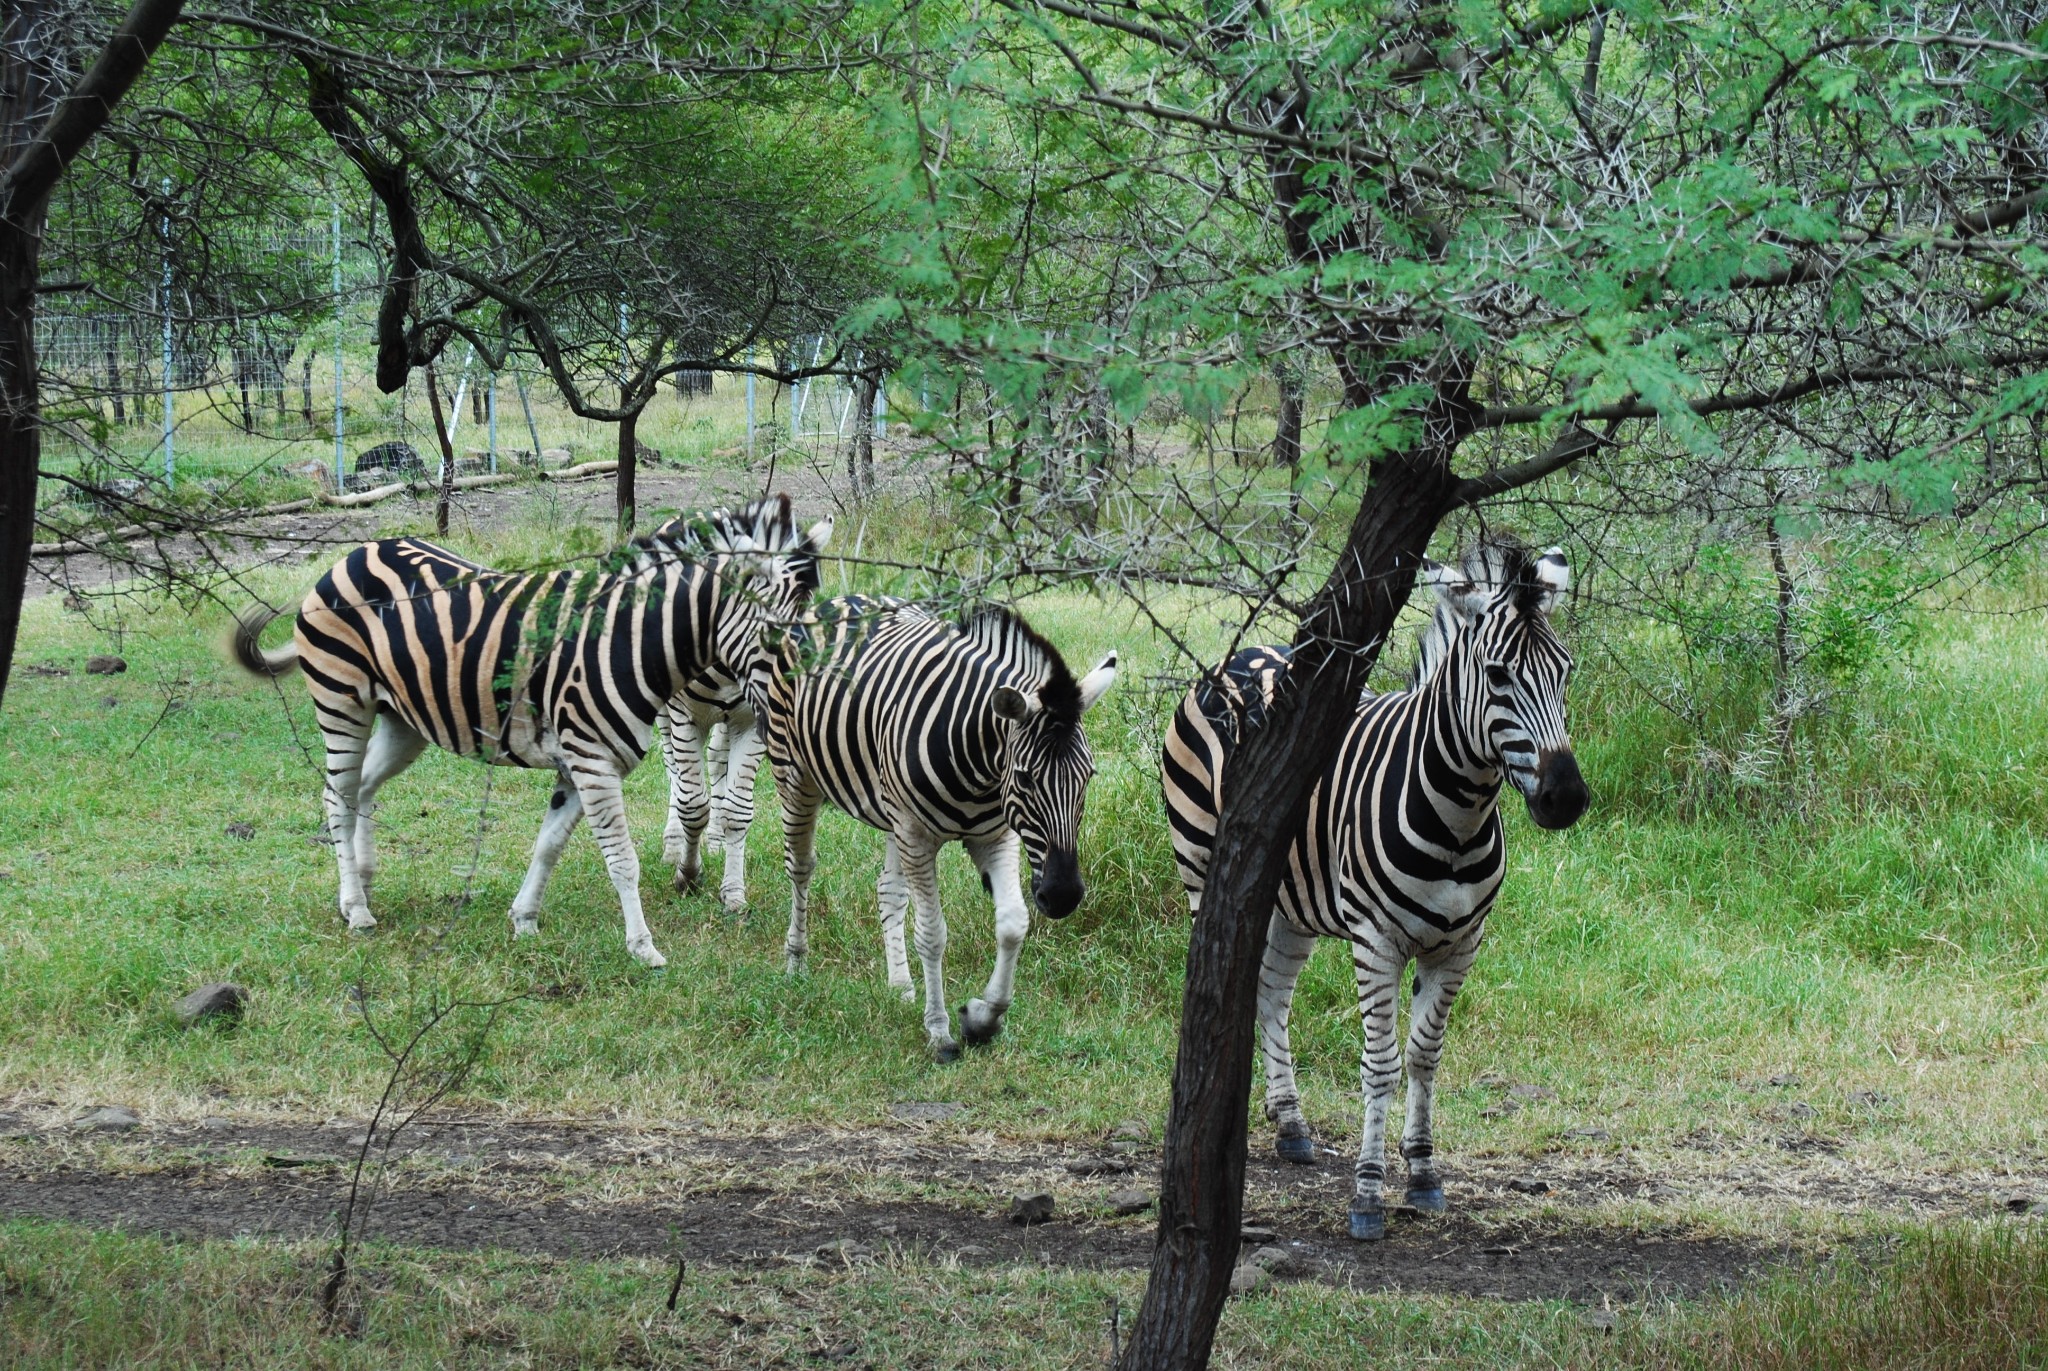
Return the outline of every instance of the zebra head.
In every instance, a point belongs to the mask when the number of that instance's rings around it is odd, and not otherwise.
[[[798,621],[820,582],[820,558],[832,534],[832,520],[825,518],[804,531],[796,522],[787,493],[758,499],[736,510],[720,508],[702,514],[677,516],[658,527],[648,541],[712,562],[721,585],[719,619],[713,634],[717,665],[735,680],[749,683],[769,670],[768,636]]]
[[[1573,660],[1549,622],[1553,608],[1569,584],[1569,569],[1562,549],[1552,547],[1539,556],[1515,543],[1488,540],[1467,553],[1454,569],[1426,561],[1421,580],[1436,587],[1440,600],[1424,637],[1417,668],[1418,685],[1445,671],[1479,764],[1502,774],[1524,797],[1533,822],[1546,829],[1566,829],[1584,813],[1590,796],[1569,742],[1564,698]]]
[[[1078,859],[1078,836],[1087,786],[1095,771],[1081,718],[1115,680],[1118,654],[1112,652],[1089,674],[1077,682],[1056,649],[1013,612],[989,607],[962,623],[962,631],[1009,668],[1012,683],[997,684],[991,701],[1001,734],[1000,787],[1005,821],[1018,834],[1033,871],[1032,894],[1038,910],[1049,918],[1062,919],[1079,906],[1085,891]]]

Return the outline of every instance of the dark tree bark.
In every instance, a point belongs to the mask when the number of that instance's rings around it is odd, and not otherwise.
[[[425,386],[429,400],[431,414],[442,459],[436,514],[436,530],[438,535],[446,535],[449,526],[455,475],[455,459],[433,366],[430,361],[424,368]]]
[[[640,409],[629,409],[618,425],[617,507],[618,530],[623,537],[631,531],[635,518],[637,458],[637,425]],[[632,400],[630,394],[622,397],[624,403],[630,405]]]
[[[1266,931],[1284,864],[1288,836],[1305,821],[1307,796],[1341,740],[1360,688],[1412,587],[1428,541],[1459,489],[1449,461],[1464,427],[1459,411],[1444,405],[1417,449],[1376,460],[1338,563],[1312,603],[1296,636],[1294,663],[1269,721],[1234,754],[1199,918],[1193,924],[1162,1176],[1159,1233],[1144,1302],[1120,1365],[1123,1371],[1205,1368],[1237,1255],[1247,1151],[1246,1117],[1253,1073],[1256,990]]]
[[[872,493],[875,480],[873,454],[874,413],[882,376],[880,369],[868,369],[859,373],[856,382],[852,439],[848,459],[848,472],[852,495],[856,502],[864,501]]]
[[[87,71],[61,100],[56,98],[57,60],[76,40],[67,14],[46,0],[13,0],[0,11],[0,206],[0,702],[4,695],[15,647],[32,543],[40,454],[40,414],[33,314],[47,201],[64,170],[107,121],[115,105],[136,80],[182,8],[182,0],[137,0]]]
[[[104,348],[113,421],[117,424],[126,424],[123,386],[119,360],[119,346],[121,338],[121,322],[116,321],[102,324],[104,331]]]

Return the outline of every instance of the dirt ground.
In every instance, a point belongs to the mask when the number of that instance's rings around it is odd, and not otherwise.
[[[1142,1269],[1154,1244],[1154,1213],[1115,1218],[1101,1198],[1115,1188],[1155,1189],[1157,1143],[1033,1146],[917,1126],[766,1137],[721,1136],[704,1130],[624,1131],[597,1124],[446,1120],[402,1132],[389,1165],[370,1168],[377,1190],[367,1229],[375,1238],[428,1248],[501,1250],[576,1258],[684,1256],[695,1264],[738,1267],[887,1260],[893,1254],[971,1265],[1028,1263],[1095,1269]],[[1248,1185],[1246,1242],[1285,1248],[1288,1277],[1355,1289],[1598,1302],[1705,1293],[1796,1256],[1788,1247],[1688,1230],[1683,1224],[1594,1224],[1567,1211],[1593,1197],[1577,1191],[1564,1211],[1533,1203],[1501,1176],[1449,1176],[1456,1212],[1442,1219],[1397,1211],[1385,1242],[1356,1245],[1341,1231],[1351,1166],[1334,1154],[1303,1168],[1254,1155]],[[79,1135],[65,1122],[21,1112],[0,1116],[0,1214],[192,1237],[320,1238],[333,1233],[365,1134],[360,1120],[245,1123],[223,1118],[160,1124],[113,1135]],[[1026,1227],[1009,1221],[1009,1196],[1043,1189],[1060,1197],[1052,1219]],[[894,1196],[832,1178],[901,1179]],[[1611,1194],[1628,1193],[1630,1177],[1609,1178]]]

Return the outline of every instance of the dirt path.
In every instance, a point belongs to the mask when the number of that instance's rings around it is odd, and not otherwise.
[[[1124,1142],[1101,1147],[1046,1147],[915,1127],[739,1138],[691,1131],[624,1132],[597,1126],[493,1121],[424,1125],[401,1138],[403,1157],[385,1168],[369,1231],[382,1240],[449,1250],[499,1249],[565,1258],[674,1257],[717,1267],[858,1262],[900,1255],[972,1265],[1027,1263],[1076,1268],[1141,1269],[1152,1251],[1153,1216],[1113,1217],[1101,1198],[1112,1187],[1151,1186],[1157,1147]],[[1362,1290],[1397,1290],[1511,1299],[1635,1300],[1653,1295],[1690,1295],[1737,1282],[1791,1255],[1785,1248],[1666,1227],[1615,1227],[1511,1202],[1467,1181],[1458,1213],[1442,1220],[1397,1213],[1384,1243],[1354,1245],[1340,1231],[1350,1167],[1334,1159],[1303,1169],[1255,1160],[1247,1206],[1248,1241],[1281,1246],[1291,1255],[1289,1276]],[[0,1114],[0,1214],[205,1238],[315,1239],[329,1235],[346,1196],[361,1125],[353,1121],[246,1124],[221,1119],[89,1137]],[[1023,1228],[1008,1221],[1007,1196],[1037,1189],[1059,1196],[1053,1220]]]

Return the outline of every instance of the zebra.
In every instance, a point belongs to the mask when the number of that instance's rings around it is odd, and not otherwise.
[[[628,833],[620,784],[649,749],[656,715],[681,684],[711,666],[745,676],[764,657],[766,627],[801,612],[831,528],[829,520],[800,532],[784,494],[732,511],[716,510],[682,529],[632,540],[601,571],[494,572],[417,538],[391,538],[355,548],[316,583],[301,605],[292,644],[266,652],[257,639],[273,615],[259,608],[243,613],[233,637],[233,653],[244,668],[270,678],[304,667],[326,749],[325,813],[340,873],[340,908],[352,931],[374,928],[368,894],[376,863],[371,817],[374,795],[431,744],[495,764],[553,768],[557,779],[529,868],[510,910],[515,935],[534,934],[543,891],[569,834],[585,809],[622,907],[629,953],[648,968],[666,964],[647,927],[638,892],[639,864]]]
[[[747,908],[746,837],[754,816],[754,779],[764,752],[755,709],[742,682],[716,667],[690,680],[664,707],[662,749],[670,797],[663,849],[664,859],[674,867],[674,887],[680,892],[694,892],[701,882],[702,848],[707,841],[725,853],[719,895],[727,910],[737,913]]]
[[[1447,1207],[1433,1152],[1432,1094],[1450,1005],[1472,964],[1506,866],[1497,797],[1504,779],[1522,793],[1535,824],[1561,830],[1579,819],[1590,799],[1566,733],[1565,691],[1572,660],[1548,619],[1570,576],[1561,549],[1534,556],[1516,543],[1480,543],[1453,570],[1426,562],[1422,578],[1438,595],[1408,690],[1362,697],[1345,737],[1311,794],[1308,823],[1291,841],[1262,964],[1257,1007],[1267,1116],[1278,1124],[1277,1151],[1287,1162],[1310,1163],[1316,1153],[1299,1101],[1287,1028],[1295,984],[1318,936],[1346,939],[1350,945],[1365,1038],[1361,1064],[1364,1122],[1348,1222],[1353,1239],[1384,1236],[1383,1186],[1386,1115],[1400,1068],[1395,1010],[1402,971],[1416,963],[1407,1052],[1408,1098],[1401,1150],[1407,1166],[1407,1204],[1432,1213]],[[1162,755],[1162,777],[1174,848],[1193,914],[1198,915],[1229,755],[1246,732],[1262,722],[1288,669],[1290,650],[1263,646],[1241,652],[1190,690],[1172,720]]]
[[[1087,785],[1095,769],[1081,720],[1116,679],[1115,651],[1077,682],[1056,648],[1011,610],[986,606],[954,625],[910,604],[853,596],[821,604],[811,625],[787,638],[762,700],[766,736],[784,824],[785,868],[793,888],[785,967],[797,973],[807,953],[808,888],[815,866],[814,825],[825,800],[888,835],[878,893],[889,984],[909,1003],[916,999],[902,932],[906,905],[915,906],[915,944],[924,971],[924,1024],[933,1058],[944,1064],[960,1057],[946,1006],[943,961],[947,934],[938,894],[936,859],[945,842],[962,841],[995,904],[997,957],[983,993],[960,1007],[961,1037],[971,1046],[992,1041],[1012,1000],[1017,957],[1030,922],[1020,883],[1019,848],[1032,864],[1034,904],[1046,918],[1064,918],[1085,894],[1076,845]]]

